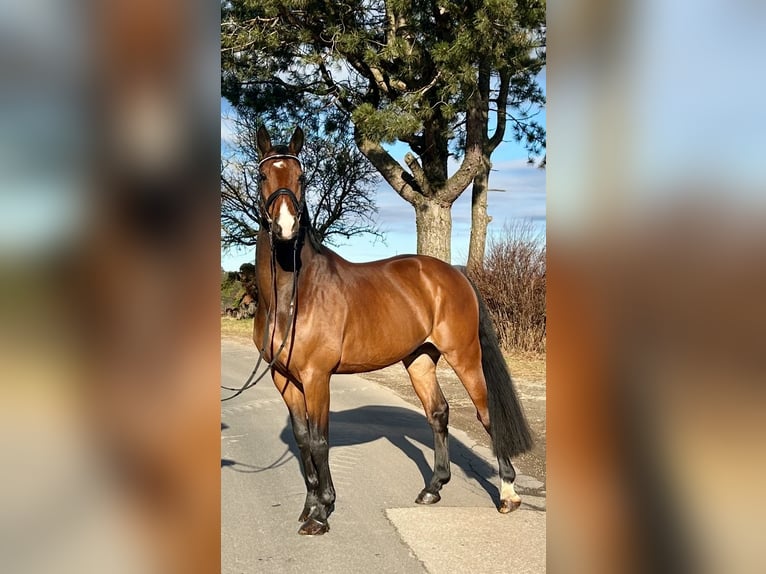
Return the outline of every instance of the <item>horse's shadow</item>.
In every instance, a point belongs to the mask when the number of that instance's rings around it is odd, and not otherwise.
[[[413,442],[421,444],[433,450],[434,437],[433,433],[424,416],[416,411],[399,407],[385,406],[365,406],[357,408],[330,413],[330,447],[351,446],[367,443],[383,438],[387,440],[411,459],[417,466],[423,478],[424,484],[428,483],[432,475],[432,466],[422,451]],[[467,475],[474,478],[496,503],[499,503],[499,492],[491,479],[497,474],[493,466],[474,452],[460,441],[450,435],[449,446],[450,460],[453,466],[459,467]],[[297,458],[299,454],[288,416],[285,425],[279,437],[286,446],[286,451],[274,463],[262,468],[229,459],[222,459],[221,466],[237,471],[248,473],[265,471],[283,465],[290,457],[284,457],[288,452]]]

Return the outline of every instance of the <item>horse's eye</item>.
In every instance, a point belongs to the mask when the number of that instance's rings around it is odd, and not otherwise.
[[[264,181],[267,179],[265,174],[263,174],[262,172],[258,174],[258,177],[259,181]]]

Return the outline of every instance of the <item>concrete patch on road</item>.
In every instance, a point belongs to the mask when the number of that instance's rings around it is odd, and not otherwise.
[[[531,509],[539,506],[534,497],[524,497],[530,507],[523,507],[509,515],[502,515],[490,508],[444,507],[391,508],[386,510],[386,516],[395,527],[400,536],[425,566],[430,574],[452,574],[456,572],[480,572],[487,574],[512,572],[516,574],[537,574],[545,572],[546,566],[545,557],[546,513]]]

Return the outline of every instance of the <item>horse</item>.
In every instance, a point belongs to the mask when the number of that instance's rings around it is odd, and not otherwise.
[[[530,431],[501,351],[493,325],[482,298],[464,271],[429,256],[406,255],[365,263],[351,263],[316,240],[306,204],[303,169],[299,157],[305,135],[298,126],[287,145],[273,145],[267,129],[262,125],[257,132],[260,227],[257,238],[255,273],[259,298],[252,337],[287,407],[302,466],[307,493],[298,532],[304,535],[322,535],[329,530],[328,518],[334,509],[336,496],[328,462],[329,446],[330,379],[332,374],[369,372],[403,361],[434,436],[434,473],[414,502],[431,505],[440,501],[440,489],[451,479],[448,446],[449,406],[436,379],[436,364],[442,356],[458,376],[476,408],[478,418],[490,436],[500,474],[500,513],[508,513],[520,506],[521,499],[514,489],[515,471],[510,460],[533,446]]]

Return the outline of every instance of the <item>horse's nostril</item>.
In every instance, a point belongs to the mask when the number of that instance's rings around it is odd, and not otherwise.
[[[300,226],[300,222],[297,218],[293,218],[290,222],[283,220],[281,224],[274,220],[271,225],[271,234],[277,238],[285,241],[293,239],[296,236]]]

